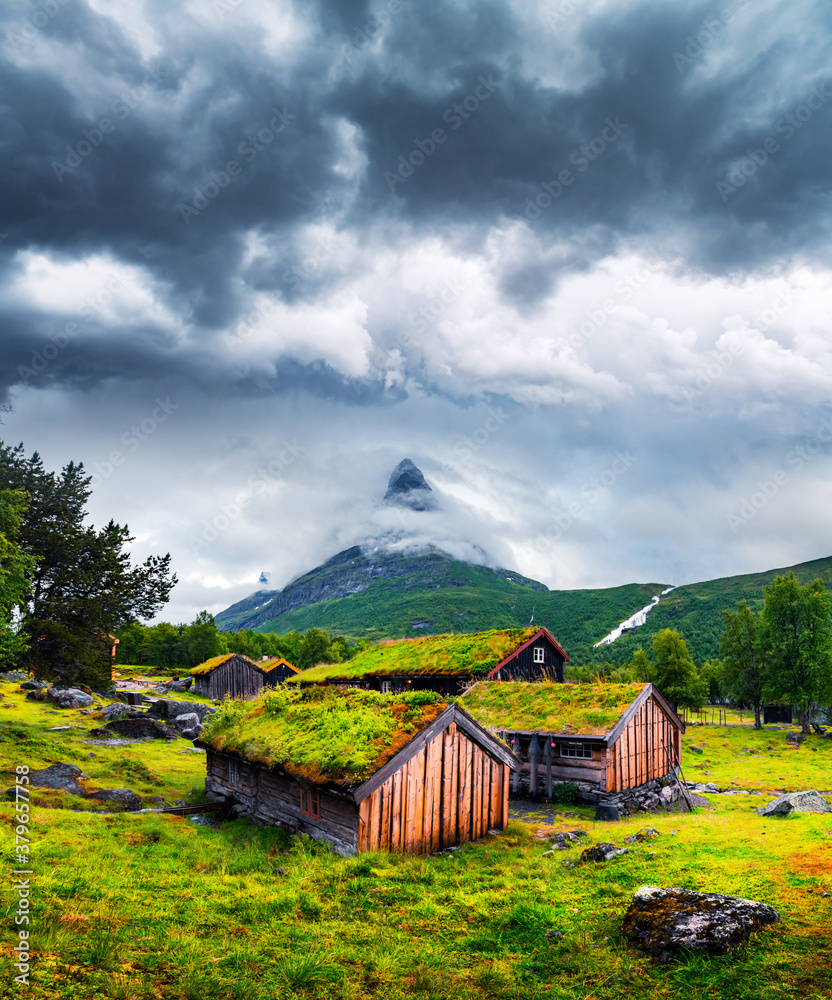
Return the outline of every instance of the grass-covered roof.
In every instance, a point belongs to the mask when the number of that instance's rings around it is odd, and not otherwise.
[[[506,629],[467,634],[448,634],[380,643],[363,651],[345,663],[319,665],[304,671],[297,678],[290,678],[288,682],[313,682],[347,680],[365,676],[392,675],[452,675],[459,674],[483,676],[539,631],[535,626],[521,629]]]
[[[213,657],[196,666],[190,670],[190,674],[194,676],[199,676],[208,674],[238,654],[233,653],[229,653]]]
[[[396,695],[353,689],[344,691],[329,687],[283,689],[268,689],[251,701],[226,701],[211,718],[199,739],[217,750],[235,751],[254,761],[275,767],[316,784],[337,783],[347,787],[361,784],[388,761],[448,706],[441,696],[433,692],[421,691]]]
[[[615,684],[601,683],[573,684],[513,682],[484,682],[476,683],[458,702],[483,727],[492,730],[542,731],[547,733],[604,736],[613,729],[618,720],[643,689],[643,684]]]

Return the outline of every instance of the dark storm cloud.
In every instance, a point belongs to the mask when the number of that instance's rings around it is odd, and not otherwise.
[[[301,227],[324,220],[358,239],[396,219],[416,232],[471,230],[474,244],[507,218],[527,221],[541,245],[571,243],[556,265],[505,263],[501,287],[505,298],[529,305],[547,295],[560,274],[583,268],[624,244],[651,240],[672,226],[692,265],[715,272],[767,266],[800,242],[801,252],[815,252],[829,225],[821,197],[828,194],[832,76],[828,71],[830,11],[813,6],[771,6],[770,21],[790,28],[773,38],[748,4],[735,3],[731,20],[692,57],[684,52],[717,8],[705,3],[606,5],[596,13],[579,9],[560,25],[555,3],[537,24],[506,3],[423,6],[392,0],[387,3],[325,3],[297,11],[305,31],[276,58],[240,7],[207,5],[201,22],[160,2],[145,8],[161,51],[144,59],[124,26],[79,2],[66,5],[41,31],[54,48],[45,50],[37,37],[0,69],[4,149],[0,210],[8,236],[0,245],[4,266],[23,248],[68,258],[107,253],[158,280],[163,303],[190,327],[189,336],[176,345],[149,329],[126,325],[121,336],[82,337],[50,369],[48,380],[87,385],[109,377],[144,378],[159,369],[222,373],[245,379],[232,359],[200,357],[218,332],[236,322],[252,290],[264,290],[288,302],[318,299],[328,287],[322,271],[301,285],[285,278],[304,254],[297,242]],[[40,333],[18,309],[2,326],[6,377],[14,378],[14,360],[36,348]],[[788,136],[777,124],[801,108],[818,87],[817,109]],[[578,82],[541,80],[547,57],[552,68],[575,59]],[[246,234],[260,232],[269,249],[246,271]],[[367,160],[345,170],[343,124],[355,129],[350,154]],[[769,138],[779,143],[762,164],[747,158]],[[23,8],[6,11],[5,29],[16,33]],[[716,186],[731,177],[743,181],[727,194]],[[731,58],[704,69],[724,48]]]

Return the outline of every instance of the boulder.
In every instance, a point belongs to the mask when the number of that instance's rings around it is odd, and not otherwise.
[[[131,707],[119,701],[107,706],[101,711],[100,716],[103,720],[108,721],[125,717],[131,714]]]
[[[673,887],[642,886],[635,893],[623,920],[622,931],[630,941],[665,962],[679,949],[694,949],[711,953],[724,953],[735,947],[766,925],[779,922],[780,916],[772,907],[758,902],[720,894],[699,892]]]
[[[26,699],[37,701],[47,701],[47,694],[46,690],[30,690],[25,694]]]
[[[28,674],[20,671],[11,670],[0,674],[0,681],[15,682],[20,682],[28,680],[29,678]]]
[[[170,691],[183,692],[190,689],[193,683],[193,677],[188,677],[164,683],[158,686],[163,690]]]
[[[621,849],[617,848],[612,843],[600,843],[594,847],[586,849],[582,852],[578,863],[597,862],[604,862],[616,857],[629,853],[626,848]]]
[[[48,698],[52,701],[60,708],[67,709],[86,708],[94,703],[93,697],[85,692],[77,688],[57,689],[59,688],[49,688],[47,692]]]
[[[19,685],[22,690],[32,691],[48,689],[49,685],[47,681],[29,680],[25,680]]]
[[[758,815],[766,816],[787,815],[792,812],[832,813],[832,806],[817,790],[810,790],[783,794],[766,805],[755,810]]]
[[[81,769],[74,765],[66,763],[56,763],[44,769],[29,772],[30,786],[58,790],[82,797],[86,797],[89,793],[80,782],[86,778]]]
[[[644,828],[632,835],[624,838],[625,843],[635,844],[638,843],[642,843],[656,836],[659,836],[659,831],[654,828]]]
[[[89,797],[112,804],[119,807],[125,811],[136,811],[142,808],[142,801],[139,795],[128,789],[100,789],[91,793]]]
[[[194,729],[200,725],[200,721],[199,716],[195,713],[191,712],[185,714],[179,715],[170,720],[173,726],[178,729],[180,733]]]
[[[153,704],[148,711],[148,715],[158,718],[169,720],[173,720],[180,715],[193,713],[198,716],[198,721],[203,725],[207,715],[211,714],[215,711],[214,707],[207,704],[159,698]]]
[[[105,728],[112,734],[116,734],[125,738],[140,739],[147,738],[173,740],[178,738],[179,734],[177,730],[155,719],[146,717],[138,719],[128,718],[108,722]]]

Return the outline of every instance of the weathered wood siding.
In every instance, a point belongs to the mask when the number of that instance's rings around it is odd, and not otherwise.
[[[520,769],[527,773],[531,772],[533,755],[537,758],[538,790],[544,788],[544,782],[555,781],[566,781],[592,783],[604,788],[606,783],[606,749],[601,743],[591,745],[592,758],[577,758],[561,756],[561,746],[565,743],[588,743],[577,736],[566,741],[563,736],[544,733],[521,732],[497,734],[507,743],[522,762]],[[537,739],[537,749],[533,753],[532,742]]]
[[[506,681],[520,680],[533,682],[545,679],[550,679],[562,683],[564,659],[551,645],[545,638],[541,637],[536,642],[522,650],[502,667],[495,679]],[[537,646],[542,646],[544,650],[544,661],[536,664],[533,659],[533,649]]]
[[[608,749],[606,757],[606,791],[615,792],[635,787],[670,773],[679,758],[681,747],[681,734],[665,714],[655,699],[651,695],[638,710],[613,745]]]
[[[300,804],[301,784],[289,775],[248,761],[238,756],[208,749],[207,759],[206,790],[228,797],[246,806],[250,815],[272,825],[284,824],[295,827],[315,839],[330,842],[341,854],[352,855],[356,853],[358,838],[358,808],[350,796],[337,796],[324,789],[316,789],[320,794],[320,819],[301,813]],[[239,768],[239,783],[232,783],[229,773],[233,760]]]
[[[283,683],[287,678],[297,676],[296,672],[291,669],[287,666],[282,664],[263,672],[263,685],[273,687]]]
[[[502,829],[508,821],[509,767],[490,757],[462,733],[454,722],[429,742],[360,804],[358,851],[383,849],[408,853],[431,853],[448,846],[467,842],[479,838],[490,828]]]
[[[257,665],[240,655],[236,655],[209,673],[195,676],[193,687],[196,693],[214,699],[221,700],[226,697],[248,699],[254,697],[263,687],[264,675]]]

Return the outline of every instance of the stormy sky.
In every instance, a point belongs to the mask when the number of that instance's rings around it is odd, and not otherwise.
[[[275,588],[361,538],[410,537],[517,570],[558,589],[638,582],[673,584],[780,566],[832,554],[832,259],[832,8],[821,0],[463,2],[222,0],[10,0],[1,6],[0,398],[8,407],[0,437],[39,451],[52,469],[76,459],[94,475],[91,518],[130,524],[136,557],[170,550],[180,582],[161,617],[180,622],[206,606],[215,613],[254,589],[263,569]],[[437,513],[379,507],[394,465],[413,458],[444,502]]]

